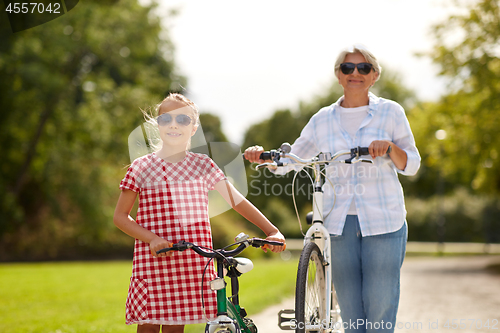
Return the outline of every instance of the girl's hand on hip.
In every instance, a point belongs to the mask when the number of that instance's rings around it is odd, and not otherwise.
[[[149,243],[151,252],[151,254],[155,257],[159,258],[160,257],[172,256],[173,252],[174,251],[169,251],[164,253],[158,254],[156,252],[164,248],[171,247],[173,246],[173,243],[164,239],[160,237],[156,237]]]

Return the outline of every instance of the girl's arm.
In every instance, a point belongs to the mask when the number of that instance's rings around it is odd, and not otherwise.
[[[258,227],[267,235],[266,239],[285,243],[285,238],[273,224],[251,203],[227,180],[221,180],[214,187],[231,206],[236,211],[245,218]],[[284,250],[284,246],[270,246],[271,251],[276,252],[280,252]]]
[[[122,190],[115,209],[113,220],[115,225],[126,234],[149,244],[152,255],[156,257],[171,255],[171,251],[166,254],[157,255],[155,251],[171,246],[172,243],[160,237],[136,223],[134,219],[129,215],[137,196],[136,192],[129,190]]]

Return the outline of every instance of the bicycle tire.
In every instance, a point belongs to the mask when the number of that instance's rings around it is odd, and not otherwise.
[[[225,328],[221,329],[215,328],[215,331],[212,332],[217,333],[233,333],[230,328]],[[205,327],[205,333],[210,333],[210,326],[208,323]],[[237,325],[236,326],[236,333],[241,333],[241,331]]]
[[[214,330],[211,332],[218,333],[233,333],[230,328],[220,328],[216,326],[214,326]],[[240,327],[236,321],[234,321],[234,325],[236,330],[235,333],[242,333],[242,331],[240,328]],[[211,325],[207,323],[205,326],[205,333],[210,333],[210,331]]]
[[[326,285],[322,254],[317,244],[310,242],[305,244],[300,256],[297,274],[295,306],[296,333],[315,332],[324,332],[329,323],[326,323]]]

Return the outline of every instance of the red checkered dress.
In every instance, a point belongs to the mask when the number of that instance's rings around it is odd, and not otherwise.
[[[226,178],[223,173],[208,156],[189,152],[183,161],[175,164],[168,163],[153,153],[137,159],[132,164],[120,184],[120,189],[128,189],[139,193],[139,204],[136,220],[138,224],[171,242],[184,240],[208,247],[213,247],[208,212],[208,191],[214,189],[215,184]],[[179,325],[206,322],[202,305],[201,288],[203,271],[208,260],[191,250],[176,252],[170,257],[155,258],[150,254],[149,244],[136,239],[134,251],[133,270],[126,305],[126,324],[136,324]],[[215,293],[211,291],[208,284],[216,275],[214,265],[210,263],[205,274],[203,290],[206,316],[210,319],[216,318],[216,302]]]

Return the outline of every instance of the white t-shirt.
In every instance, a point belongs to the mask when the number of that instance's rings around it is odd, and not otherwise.
[[[339,107],[340,115],[341,125],[346,132],[354,139],[359,128],[363,120],[367,115],[369,111],[369,106],[365,105],[360,107],[350,108]],[[348,211],[348,215],[357,215],[357,210],[354,198],[351,202],[350,207]]]
[[[363,120],[368,114],[369,110],[369,106],[365,105],[360,107],[350,108],[339,107],[340,113],[341,125],[349,134],[353,138],[355,137],[356,133],[360,126]]]

